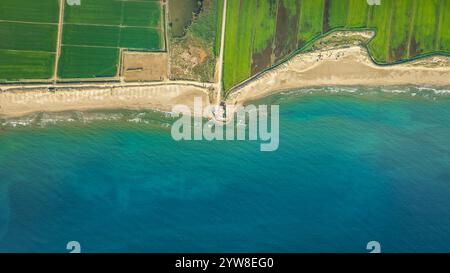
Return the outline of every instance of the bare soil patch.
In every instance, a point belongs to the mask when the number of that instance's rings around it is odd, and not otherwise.
[[[123,53],[122,72],[121,76],[123,76],[125,81],[129,82],[134,81],[162,81],[167,79],[168,77],[167,65],[168,59],[167,53],[161,52],[135,52],[125,51]]]

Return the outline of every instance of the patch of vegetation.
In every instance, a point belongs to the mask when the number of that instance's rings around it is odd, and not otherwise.
[[[15,21],[39,22],[44,23],[58,23],[59,17],[59,7],[58,0],[38,0],[40,1],[32,0],[0,0],[0,20]]]
[[[46,79],[51,78],[54,67],[57,35],[57,25],[59,17],[59,9],[58,0],[43,0],[39,1],[31,0],[0,0],[0,81],[10,80],[37,79]]]

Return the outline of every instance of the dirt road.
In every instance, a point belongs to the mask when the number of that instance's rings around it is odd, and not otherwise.
[[[61,53],[62,34],[64,17],[64,12],[65,0],[59,0],[60,11],[59,14],[58,33],[57,40],[56,52],[54,68],[53,80],[56,81],[58,77],[58,68],[59,60]]]

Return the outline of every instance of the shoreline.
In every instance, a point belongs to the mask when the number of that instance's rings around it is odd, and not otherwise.
[[[408,86],[444,88],[450,86],[450,57],[436,56],[405,63],[386,66],[377,65],[372,62],[366,48],[360,45],[347,45],[336,48],[328,48],[302,53],[295,56],[289,61],[258,76],[228,95],[225,101],[227,105],[242,105],[269,96],[273,94],[308,88],[341,87],[396,87]],[[27,86],[23,85],[10,85],[0,86],[0,117],[18,117],[40,112],[51,112],[80,111],[110,109],[147,109],[165,111],[171,111],[173,106],[181,104],[193,107],[195,97],[201,97],[204,107],[212,106],[214,99],[214,93],[211,88],[212,83],[203,83],[176,81],[165,81],[167,82],[123,84],[118,83],[90,84],[65,84],[54,87],[46,85]]]
[[[149,109],[163,111],[171,111],[172,107],[179,104],[186,105],[192,108],[194,101],[193,97],[201,97],[204,105],[210,105],[208,89],[202,87],[169,83],[166,84],[151,86],[123,86],[103,87],[99,86],[82,88],[66,88],[56,91],[51,91],[47,89],[34,89],[20,90],[16,89],[7,91],[0,92],[0,117],[18,117],[40,112],[53,112],[76,111],[117,109]]]

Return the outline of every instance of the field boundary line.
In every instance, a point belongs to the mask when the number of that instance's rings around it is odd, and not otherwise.
[[[138,0],[116,0],[114,1],[121,2],[133,2],[144,3],[159,2],[159,0],[152,0],[148,1]]]
[[[408,34],[407,41],[406,55],[409,59],[411,56],[410,52],[411,48],[411,44],[412,36],[415,26],[415,22],[417,13],[417,8],[416,1],[418,0],[413,0],[412,4],[413,6],[412,14],[410,18],[410,26],[408,30]]]
[[[439,50],[441,41],[441,30],[444,18],[444,11],[445,5],[444,0],[441,0],[441,1],[440,5],[438,9],[439,11],[439,15],[436,21],[435,31],[436,33],[434,44],[434,48],[436,51]]]
[[[1,20],[0,18],[0,23],[17,23],[28,24],[45,25],[53,25],[55,26],[59,24],[57,23],[40,22],[27,21],[23,21],[9,20]]]
[[[64,23],[64,25],[72,25],[89,26],[106,27],[125,28],[138,28],[149,29],[153,29],[157,30],[160,29],[159,27],[155,26],[136,26],[124,25],[120,24],[118,25],[100,24],[81,23]]]
[[[0,48],[0,51],[9,51],[18,52],[35,53],[43,53],[52,54],[52,55],[56,54],[56,52],[50,51],[33,50],[28,50],[12,49],[8,49]]]
[[[120,49],[123,47],[115,46],[103,46],[87,45],[83,45],[67,44],[61,44],[62,47],[77,47],[94,48],[103,48],[116,49]]]
[[[171,77],[171,64],[170,41],[171,43],[170,36],[171,36],[169,32],[170,10],[169,11],[170,5],[170,0],[166,0],[163,7],[161,3],[160,4],[163,15],[161,16],[164,21],[164,22],[163,26],[161,23],[161,27],[163,28],[164,32],[164,49],[167,55],[167,76],[166,74],[167,79],[165,80],[169,81]]]

